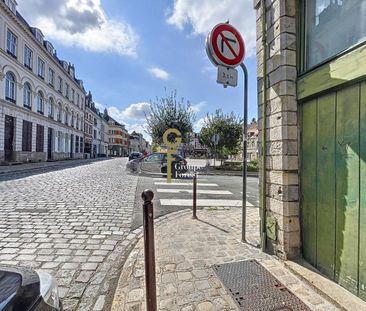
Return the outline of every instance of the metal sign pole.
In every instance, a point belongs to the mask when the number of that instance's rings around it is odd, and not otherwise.
[[[244,63],[239,64],[243,70],[244,76],[244,115],[243,138],[243,180],[242,203],[242,241],[246,243],[246,200],[247,194],[246,196],[247,180],[247,132],[248,110],[248,72],[246,67]]]

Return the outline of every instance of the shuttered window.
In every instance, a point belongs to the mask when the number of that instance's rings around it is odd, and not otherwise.
[[[36,137],[36,152],[44,152],[44,126],[37,124]]]
[[[22,142],[22,151],[27,151],[31,152],[32,146],[32,123],[28,121],[24,120],[23,121]]]

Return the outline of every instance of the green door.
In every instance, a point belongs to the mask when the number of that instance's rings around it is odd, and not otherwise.
[[[322,96],[302,104],[302,131],[301,206],[302,244],[304,257],[326,275],[366,301],[366,127],[366,82],[362,82]]]

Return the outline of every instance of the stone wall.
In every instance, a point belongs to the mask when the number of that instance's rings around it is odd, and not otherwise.
[[[299,135],[297,103],[296,98],[296,81],[297,77],[296,58],[296,0],[265,0],[267,34],[265,41],[267,52],[265,56],[262,39],[262,9],[260,0],[255,0],[254,5],[257,12],[257,59],[258,93],[260,141],[262,147],[262,129],[264,58],[267,66],[267,91],[266,106],[267,110],[266,121],[266,192],[267,223],[275,223],[275,235],[273,239],[267,237],[267,250],[274,253],[283,259],[297,256],[300,250],[299,199],[299,176],[298,139]],[[264,182],[262,176],[260,183]]]

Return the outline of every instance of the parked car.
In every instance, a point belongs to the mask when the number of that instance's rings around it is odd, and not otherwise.
[[[51,275],[45,272],[37,271],[27,267],[12,266],[0,264],[0,311],[59,311],[63,310],[61,302],[59,298],[57,282]]]
[[[167,153],[161,152],[156,152],[142,158],[133,159],[127,163],[126,168],[131,171],[140,173],[144,174],[155,175],[167,175]],[[177,154],[173,154],[172,169],[172,174],[174,178],[177,173],[187,173],[187,161],[181,156]]]
[[[143,156],[143,154],[139,152],[132,152],[129,156],[129,161],[133,160],[134,159],[142,158]]]

